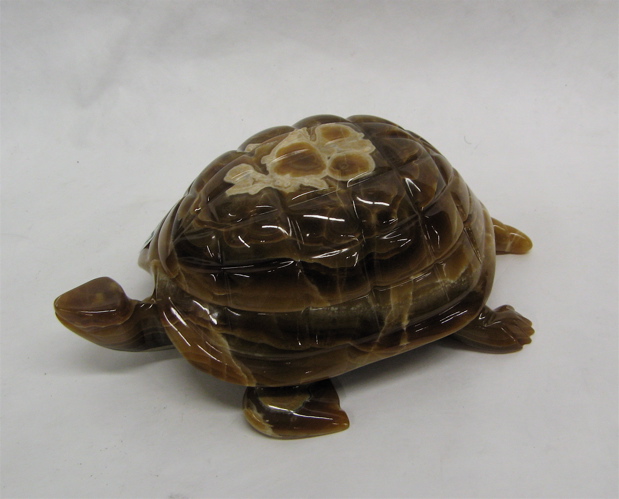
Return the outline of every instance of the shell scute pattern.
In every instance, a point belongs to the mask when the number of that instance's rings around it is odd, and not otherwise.
[[[432,253],[436,259],[442,258],[446,252],[450,250],[463,231],[463,222],[454,202],[444,202],[439,206],[435,205],[431,206],[423,215],[423,224],[425,235],[425,239]]]
[[[182,206],[190,199],[192,208],[183,209],[184,216],[174,221],[174,250],[183,274],[189,277],[181,282],[184,289],[191,292],[191,274],[196,268],[209,269],[226,276],[219,290],[207,297],[217,299],[228,296],[225,305],[244,302],[243,289],[250,293],[262,288],[264,280],[284,282],[302,296],[313,296],[309,301],[296,307],[324,305],[339,296],[351,297],[343,288],[349,282],[346,277],[336,293],[326,291],[332,288],[330,273],[342,273],[341,268],[360,268],[369,285],[351,287],[365,291],[368,286],[389,286],[399,281],[411,279],[411,272],[418,272],[442,256],[454,243],[462,231],[470,202],[466,185],[456,184],[458,201],[442,194],[455,177],[448,162],[432,149],[428,152],[427,148],[409,132],[387,122],[364,122],[357,118],[347,121],[330,117],[315,117],[298,123],[295,128],[277,127],[255,135],[242,146],[243,150],[223,155],[207,168],[191,187]],[[372,157],[373,167],[360,176],[344,181],[326,176],[319,178],[326,185],[321,187],[299,184],[291,191],[290,184],[280,188],[274,185],[237,193],[234,172],[252,168],[256,175],[268,176],[268,169],[282,147],[293,147],[298,143],[306,145],[335,142],[343,138]],[[293,273],[321,276],[312,279],[298,277],[288,280]],[[244,265],[244,274],[237,273],[233,268]],[[251,280],[239,276],[248,274],[251,268]],[[259,170],[266,164],[267,174]],[[309,263],[319,270],[312,272]]]

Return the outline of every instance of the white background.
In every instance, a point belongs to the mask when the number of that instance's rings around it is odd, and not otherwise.
[[[2,1],[2,496],[27,498],[378,497],[617,497],[618,281],[617,1],[72,1]],[[216,380],[193,369],[173,351],[139,354],[112,352],[90,344],[63,328],[54,317],[51,303],[57,295],[92,278],[106,274],[118,280],[132,297],[143,298],[152,290],[151,278],[136,266],[137,253],[149,233],[203,167],[222,152],[236,147],[256,131],[319,113],[381,115],[423,135],[448,157],[494,216],[527,232],[536,244],[530,255],[500,257],[491,306],[510,303],[535,322],[534,342],[518,354],[494,355],[471,352],[445,341],[343,376],[335,381],[352,426],[338,435],[295,441],[276,441],[257,434],[245,423],[240,408],[243,389]]]

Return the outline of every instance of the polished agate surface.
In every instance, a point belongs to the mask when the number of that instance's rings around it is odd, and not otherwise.
[[[520,231],[493,218],[449,162],[426,140],[388,121],[370,116],[341,117],[322,115],[305,119],[292,126],[272,127],[249,138],[236,150],[223,154],[206,167],[155,230],[140,255],[139,264],[155,276],[154,295],[142,301],[129,299],[115,280],[98,278],[62,295],[55,302],[56,316],[71,330],[97,344],[113,349],[139,351],[175,347],[192,365],[223,380],[248,387],[242,407],[250,425],[268,436],[294,438],[337,432],[349,426],[330,378],[450,335],[475,348],[504,352],[520,350],[534,332],[529,321],[507,305],[493,311],[485,305],[493,283],[496,254],[528,252],[532,242]]]

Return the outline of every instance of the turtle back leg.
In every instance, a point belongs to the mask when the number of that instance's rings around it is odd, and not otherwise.
[[[486,306],[482,310],[477,317],[462,329],[452,335],[452,337],[464,343],[477,349],[498,352],[514,352],[522,349],[523,345],[532,342],[530,337],[534,332],[531,322],[517,312],[510,305],[504,305],[494,310]]]
[[[169,348],[173,346],[161,324],[155,303],[151,301],[139,301],[128,298],[119,284],[107,277],[101,277],[88,282],[59,296],[54,303],[57,318],[69,329],[92,342],[111,349],[129,351],[145,351]]]
[[[340,407],[339,398],[330,379],[302,385],[281,387],[247,387],[243,402],[244,415],[251,426],[261,433],[271,437],[287,439],[311,437],[338,432],[348,428],[349,422],[347,415]]]
[[[532,240],[522,232],[515,228],[492,218],[494,228],[496,251],[497,254],[523,254],[528,252],[532,247]]]

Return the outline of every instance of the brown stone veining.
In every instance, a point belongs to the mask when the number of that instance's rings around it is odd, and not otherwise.
[[[496,254],[528,252],[532,242],[521,232],[492,218],[454,168],[433,146],[417,135],[383,119],[370,116],[341,117],[324,115],[308,117],[292,127],[274,127],[252,136],[236,150],[221,155],[201,173],[152,234],[140,256],[140,264],[155,276],[154,295],[143,301],[128,299],[118,284],[108,278],[96,279],[60,296],[55,303],[56,315],[69,329],[100,345],[119,350],[145,351],[174,346],[192,365],[221,379],[248,387],[243,406],[250,425],[269,436],[292,438],[330,433],[347,428],[349,423],[329,379],[372,362],[389,357],[450,335],[473,347],[497,351],[516,351],[531,340],[532,324],[509,306],[492,310],[485,305],[492,286]]]

